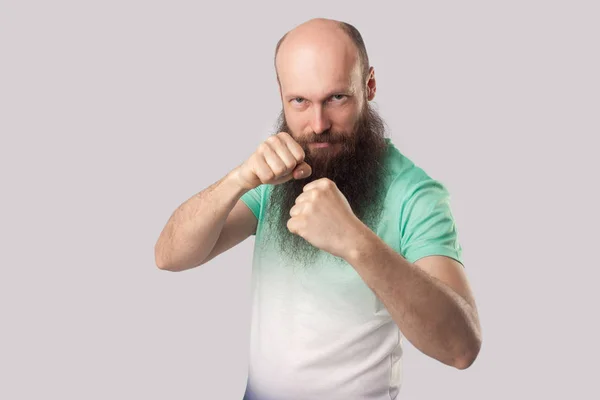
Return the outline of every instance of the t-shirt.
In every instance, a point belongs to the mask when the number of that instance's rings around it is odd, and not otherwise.
[[[385,400],[396,399],[402,383],[403,335],[384,306],[351,265],[324,252],[317,258],[318,268],[294,268],[283,261],[274,248],[260,245],[269,242],[264,226],[271,185],[262,185],[244,194],[241,199],[258,219],[252,267],[251,284],[252,311],[247,385],[244,400],[275,400],[336,399]],[[458,240],[457,228],[450,208],[450,196],[445,186],[432,178],[399,151],[387,137],[385,165],[390,173],[387,180],[383,206],[379,219],[373,230],[380,238],[410,262],[431,255],[448,256],[462,263],[462,249]]]

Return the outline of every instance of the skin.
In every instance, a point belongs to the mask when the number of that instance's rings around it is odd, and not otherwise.
[[[291,210],[287,228],[293,233],[302,237],[313,245],[345,260],[354,268],[385,305],[392,317],[407,339],[421,351],[445,364],[461,369],[469,368],[478,355],[482,343],[480,322],[473,295],[462,265],[455,260],[442,256],[429,256],[411,263],[391,248],[362,223],[353,213],[346,199],[331,180],[323,178],[307,184]],[[283,107],[290,128],[297,136],[317,134],[331,128],[351,133],[364,101],[372,101],[376,87],[373,67],[370,68],[368,80],[363,81],[357,52],[349,38],[331,20],[315,19],[301,25],[289,33],[282,44],[276,61]],[[319,151],[310,147],[308,151]]]

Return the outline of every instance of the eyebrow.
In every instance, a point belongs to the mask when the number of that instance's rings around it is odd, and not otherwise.
[[[337,90],[330,91],[325,97],[325,99],[337,94],[354,95],[354,91],[352,87],[346,87],[342,88],[338,88]],[[297,94],[290,94],[286,96],[286,99],[289,100],[297,98],[305,98],[304,96]]]

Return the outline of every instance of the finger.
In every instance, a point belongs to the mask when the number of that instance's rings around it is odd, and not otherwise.
[[[261,182],[264,183],[268,182],[275,178],[273,171],[271,169],[267,163],[263,155],[259,154],[254,160],[255,166],[255,173]]]
[[[292,233],[299,235],[298,230],[299,229],[298,224],[298,219],[296,218],[290,218],[287,222],[286,227],[287,225],[288,230]]]
[[[301,179],[309,177],[312,173],[312,169],[308,163],[304,162],[305,153],[301,145],[290,135],[286,132],[280,132],[277,136],[284,142],[299,164],[293,172],[293,177],[296,179]]]
[[[307,162],[303,162],[295,168],[293,172],[293,177],[296,179],[301,179],[309,177],[312,173],[312,169],[309,164],[305,163]]]
[[[296,205],[291,208],[289,213],[290,217],[294,217],[300,214],[301,211],[299,206],[297,205]]]
[[[307,193],[301,193],[295,200],[295,204],[300,204],[309,200],[311,199]]]
[[[265,160],[273,172],[276,179],[284,175],[288,172],[288,168],[283,161],[278,155],[270,146],[269,144],[266,144],[263,150],[263,155]]]
[[[309,183],[303,187],[303,192],[304,192],[318,188],[323,186],[327,184],[328,178],[321,178]]]
[[[282,132],[277,135],[285,144],[289,150],[296,159],[297,163],[301,163],[305,157],[305,153],[301,145],[286,132]]]
[[[271,147],[283,162],[287,168],[286,172],[290,172],[296,167],[298,163],[295,157],[290,150],[284,141],[277,136],[271,136],[267,141]]]

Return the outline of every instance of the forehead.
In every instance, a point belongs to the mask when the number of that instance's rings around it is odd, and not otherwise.
[[[360,64],[355,50],[348,43],[338,39],[339,40],[325,40],[312,43],[301,43],[293,42],[281,47],[277,60],[277,69],[283,95],[301,95],[305,97],[317,97],[326,95],[333,91],[353,89],[360,78]]]

